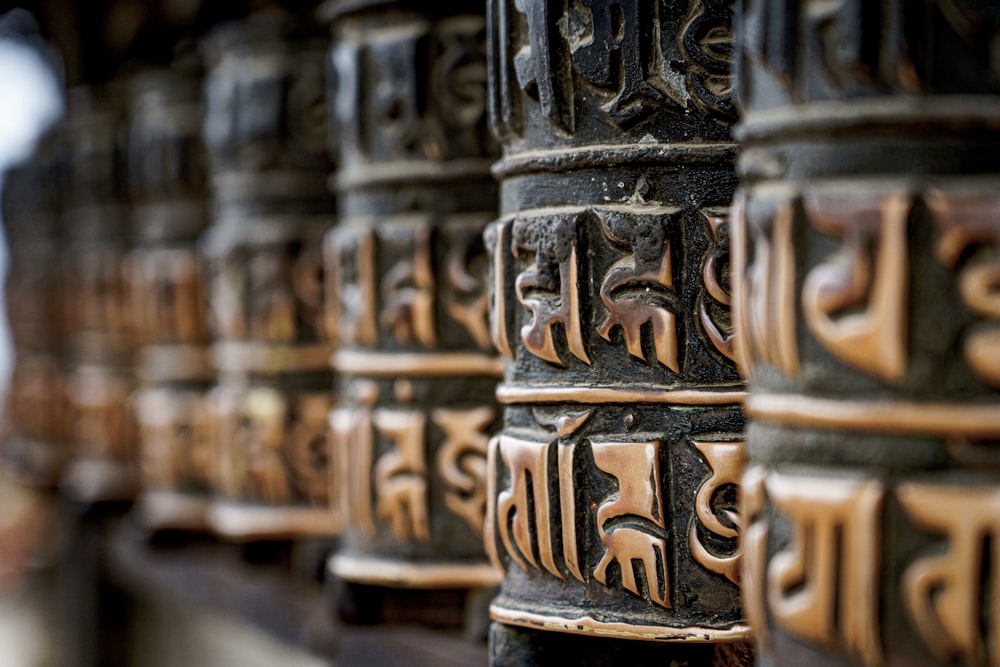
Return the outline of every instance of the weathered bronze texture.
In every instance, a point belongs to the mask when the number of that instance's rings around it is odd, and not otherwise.
[[[128,170],[134,244],[124,267],[140,387],[133,399],[138,435],[138,457],[141,486],[140,517],[150,528],[205,529],[212,468],[208,394],[215,377],[210,355],[206,291],[196,244],[208,221],[204,147],[201,138],[203,112],[201,71],[196,61],[141,73],[131,83],[129,105]]]
[[[66,239],[64,268],[67,272],[64,297],[69,363],[68,393],[74,419],[71,427],[72,459],[61,483],[69,496],[84,502],[131,500],[135,492],[134,449],[134,423],[128,400],[133,388],[131,365],[131,346],[123,268],[130,237],[124,166],[124,145],[122,89],[111,85],[103,87],[84,87],[71,90],[64,129],[68,151],[67,178],[62,193],[61,226]]]
[[[208,512],[213,529],[221,535],[241,539],[335,533],[338,525],[328,507],[329,458],[326,416],[332,404],[329,347],[321,331],[322,303],[321,244],[323,231],[332,223],[333,201],[326,190],[325,111],[323,55],[326,39],[307,20],[283,12],[268,11],[217,29],[205,44],[208,61],[204,138],[209,154],[213,225],[201,243],[209,273],[210,322],[215,340],[213,357],[220,377],[210,405],[219,498]]]
[[[502,180],[500,217],[486,233],[492,257],[492,336],[497,347],[509,360],[497,396],[505,406],[503,430],[490,444],[486,547],[505,576],[500,594],[490,609],[494,621],[528,630],[494,626],[494,663],[519,665],[530,655],[542,661],[550,643],[534,629],[669,643],[634,651],[657,659],[743,664],[748,631],[740,608],[736,492],[743,461],[743,387],[732,360],[728,258],[728,208],[735,185],[730,76],[731,17],[727,3],[710,1],[490,0],[490,122],[504,145],[504,156],[493,171]]]
[[[325,241],[329,325],[338,342],[333,364],[338,379],[339,405],[330,415],[338,472],[334,501],[348,527],[341,546],[329,563],[331,573],[345,582],[414,589],[466,589],[497,584],[499,576],[483,555],[482,528],[486,499],[486,449],[500,413],[492,395],[503,365],[490,345],[483,228],[495,215],[497,194],[488,169],[499,151],[486,126],[485,20],[482,3],[336,2],[324,6],[332,25],[330,107],[338,168],[331,185],[338,194],[339,223]]]
[[[63,353],[62,274],[59,270],[62,250],[59,211],[60,159],[63,155],[56,134],[48,137],[28,162],[5,173],[3,179],[3,219],[10,260],[6,283],[7,314],[14,350],[14,367],[7,395],[7,428],[2,455],[7,472],[32,485],[51,486],[57,483],[67,455],[70,414],[67,400]]]
[[[1000,662],[996,555],[1000,477],[1000,302],[1000,57],[1000,13],[995,2],[900,2],[856,0],[815,4],[744,0],[738,22],[739,96],[745,115],[740,131],[743,186],[735,204],[733,237],[738,357],[752,387],[747,401],[749,462],[743,485],[744,588],[762,665],[986,665]]]

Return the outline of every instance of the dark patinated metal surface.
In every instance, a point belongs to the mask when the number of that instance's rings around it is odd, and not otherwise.
[[[218,500],[210,510],[210,523],[219,534],[235,538],[280,537],[334,533],[338,527],[328,508],[327,414],[332,403],[328,345],[321,332],[322,280],[320,250],[322,232],[332,224],[333,202],[326,189],[325,110],[323,57],[325,38],[304,18],[273,10],[218,28],[207,42],[206,113],[203,135],[209,155],[213,224],[201,243],[209,271],[210,323],[215,339],[213,358],[220,378],[211,403],[212,436],[215,448]]]
[[[128,168],[134,242],[125,267],[131,326],[137,351],[136,366],[140,387],[133,399],[138,431],[138,460],[142,489],[140,499],[141,519],[152,528],[204,528],[211,481],[211,447],[207,399],[215,374],[211,362],[204,279],[196,244],[208,221],[204,148],[201,139],[203,109],[201,71],[195,60],[137,75],[131,85],[129,107]]]
[[[486,546],[506,578],[490,612],[497,622],[522,629],[494,626],[493,662],[506,665],[546,659],[556,644],[591,662],[586,648],[539,631],[557,631],[666,644],[621,649],[636,659],[745,663],[747,631],[740,608],[736,494],[743,458],[742,386],[732,360],[728,259],[728,208],[735,183],[729,90],[731,16],[726,2],[491,1],[487,7],[490,26],[490,106],[492,127],[504,143],[504,157],[493,170],[502,181],[500,219],[486,232],[492,260],[492,337],[508,360],[498,397],[505,406],[503,430],[490,446]]]
[[[750,378],[748,448],[743,504],[746,605],[758,640],[762,665],[982,665],[1000,660],[996,620],[1000,418],[1000,334],[997,327],[1000,236],[1000,65],[995,46],[1000,35],[1000,11],[992,1],[912,3],[850,0],[826,5],[744,0],[738,25],[743,189],[735,206],[734,249],[739,357]]]
[[[496,189],[488,169],[499,151],[486,126],[485,20],[481,3],[335,2],[325,6],[332,23],[330,107],[338,169],[330,184],[338,194],[340,224],[327,237],[328,317],[338,348],[333,360],[341,402],[331,415],[338,472],[335,504],[348,523],[342,546],[329,562],[332,574],[349,583],[416,589],[464,589],[496,584],[499,575],[485,559],[482,543],[487,443],[500,415],[492,396],[502,365],[490,344],[487,322],[486,258],[482,241],[483,228],[496,214]]]

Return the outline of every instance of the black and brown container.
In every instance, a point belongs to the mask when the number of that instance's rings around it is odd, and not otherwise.
[[[62,276],[60,272],[62,247],[59,213],[60,209],[61,147],[56,133],[45,139],[29,161],[5,173],[3,179],[3,221],[10,259],[5,288],[8,318],[14,350],[14,368],[7,394],[6,421],[2,459],[6,472],[31,486],[50,487],[57,483],[67,457],[70,420],[64,366],[64,332],[62,306]]]
[[[347,526],[341,547],[329,562],[330,573],[345,583],[400,589],[467,591],[494,586],[500,578],[483,553],[482,530],[486,500],[486,449],[500,414],[492,395],[503,365],[490,345],[483,228],[495,216],[497,192],[488,170],[499,151],[486,126],[485,19],[482,2],[331,2],[323,7],[332,24],[330,109],[338,168],[330,186],[338,194],[339,224],[326,238],[325,257],[329,287],[327,317],[338,346],[332,362],[339,388],[339,405],[330,415],[338,473],[334,501]],[[417,614],[423,618],[440,617],[443,610],[426,608]]]
[[[129,399],[132,390],[131,345],[123,267],[130,239],[124,159],[124,130],[122,88],[118,84],[101,86],[70,89],[64,132],[68,154],[66,179],[62,191],[61,227],[66,241],[62,265],[65,272],[64,296],[68,366],[67,390],[72,413],[70,431],[71,457],[61,483],[69,497],[84,502],[131,500],[135,495],[134,442],[135,429]]]
[[[486,547],[505,575],[500,595],[493,603],[492,659],[496,665],[561,664],[570,656],[585,665],[609,661],[742,665],[749,662],[748,632],[740,605],[737,488],[744,459],[742,385],[734,365],[730,313],[728,208],[736,184],[730,91],[731,16],[727,2],[658,0],[649,2],[489,0],[491,124],[505,149],[493,172],[501,180],[500,217],[486,233],[492,258],[492,336],[508,363],[496,396],[504,406],[503,430],[490,444]],[[565,639],[559,632],[604,639]]]
[[[205,44],[206,66],[204,140],[208,151],[213,221],[201,244],[208,272],[211,328],[214,338],[213,357],[219,376],[210,404],[217,498],[209,512],[211,527],[222,536],[235,539],[285,538],[334,534],[338,525],[328,506],[329,467],[327,417],[332,401],[329,347],[321,332],[322,302],[321,245],[323,231],[332,224],[333,201],[326,189],[324,58],[326,39],[304,18],[273,9],[215,29]]]
[[[1000,662],[998,535],[1000,528],[1000,62],[1000,10],[994,2],[903,2],[849,0],[837,3],[741,2],[738,26],[739,98],[745,114],[740,130],[742,188],[734,210],[733,235],[739,358],[749,378],[749,463],[743,484],[744,588],[762,665],[986,665]]]
[[[208,221],[204,147],[201,139],[203,109],[201,69],[193,58],[170,68],[153,69],[136,76],[131,83],[129,96],[128,181],[132,220],[133,245],[124,267],[133,337],[136,348],[135,367],[140,386],[133,400],[138,433],[137,454],[141,482],[140,519],[152,529],[205,529],[212,468],[207,396],[215,377],[211,356],[204,275],[197,252],[197,242]]]

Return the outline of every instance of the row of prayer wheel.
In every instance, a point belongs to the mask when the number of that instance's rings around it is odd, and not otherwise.
[[[4,219],[12,255],[6,294],[18,360],[8,402],[7,467],[28,484],[57,488],[82,503],[136,499],[136,515],[151,529],[203,531],[231,541],[337,537],[327,571],[357,603],[393,591],[489,591],[493,664],[883,665],[1000,665],[1000,21],[1000,11],[989,0],[841,1],[726,0],[329,0],[310,13],[267,10],[216,29],[170,68],[143,71],[101,88],[70,90],[67,120],[5,184]]]

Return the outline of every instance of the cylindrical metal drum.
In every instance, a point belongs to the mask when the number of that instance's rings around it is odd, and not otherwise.
[[[764,665],[986,665],[1000,662],[998,624],[1000,499],[1000,63],[1000,7],[988,0],[917,2],[866,0],[814,3],[761,0],[741,2],[738,38],[743,187],[735,205],[733,234],[738,357],[750,380],[748,445],[749,461],[743,484],[744,594]]]
[[[329,346],[322,336],[321,234],[332,224],[333,202],[326,189],[325,110],[323,57],[326,39],[306,19],[271,10],[217,29],[207,40],[206,114],[203,135],[209,155],[213,224],[201,242],[209,273],[210,324],[214,337],[214,362],[220,376],[210,404],[210,428],[215,450],[218,497],[209,512],[211,527],[222,536],[238,539],[331,535],[338,527],[328,507],[329,463],[326,415],[332,404]]]
[[[484,557],[481,534],[486,500],[485,461],[488,439],[500,416],[492,395],[503,365],[490,345],[483,228],[496,214],[496,188],[488,171],[498,151],[486,125],[485,19],[481,2],[333,1],[324,6],[332,25],[330,106],[339,166],[331,185],[338,195],[339,225],[326,237],[328,320],[338,342],[333,364],[339,386],[339,404],[330,417],[339,474],[334,501],[346,519],[347,531],[328,567],[334,576],[348,583],[400,588],[465,590],[495,585],[500,577]]]
[[[621,650],[627,661],[739,665],[748,663],[747,631],[740,605],[737,488],[743,462],[743,386],[734,367],[730,313],[728,209],[735,185],[730,78],[731,16],[726,1],[490,0],[490,120],[505,149],[493,173],[502,180],[500,217],[486,233],[492,257],[492,336],[508,362],[497,396],[504,405],[503,430],[490,444],[486,545],[495,563],[506,572],[500,595],[493,603],[493,662],[502,665],[578,660],[587,665],[607,658],[615,643],[567,642],[554,631],[646,643]]]
[[[140,387],[133,401],[138,432],[138,457],[141,487],[140,518],[150,528],[204,529],[211,479],[211,459],[207,397],[215,376],[211,362],[204,281],[197,250],[197,240],[207,224],[205,165],[202,137],[202,74],[196,61],[144,72],[131,83],[129,106],[128,171],[134,245],[126,261],[125,275]]]
[[[42,143],[30,161],[5,173],[3,180],[3,220],[10,260],[5,287],[8,319],[14,350],[14,367],[7,395],[7,431],[1,455],[8,473],[30,485],[51,486],[57,482],[67,455],[69,419],[63,356],[62,276],[60,272],[62,248],[59,216],[60,206],[61,152],[57,134],[52,134]]]
[[[135,491],[135,473],[133,465],[134,425],[129,400],[133,385],[130,361],[131,350],[123,266],[130,239],[124,168],[124,136],[121,91],[118,86],[71,89],[64,130],[68,149],[67,177],[62,196],[61,226],[67,242],[63,264],[66,275],[64,299],[69,361],[68,393],[72,411],[72,458],[62,482],[69,496],[84,502],[131,500]]]

